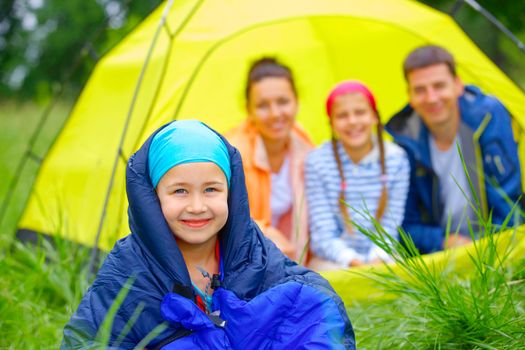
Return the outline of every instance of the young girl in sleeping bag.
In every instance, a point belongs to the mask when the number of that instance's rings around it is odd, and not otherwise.
[[[77,349],[99,347],[114,349],[134,349],[142,340],[148,349],[355,349],[354,334],[343,304],[325,279],[317,274],[289,260],[266,238],[250,217],[241,158],[237,150],[219,135],[198,120],[173,121],[155,132],[129,160],[126,174],[131,234],[117,242],[105,261],[94,282],[84,296],[77,310],[65,328],[61,349]],[[102,343],[103,323],[119,292],[128,284],[132,284],[111,320],[109,342]]]

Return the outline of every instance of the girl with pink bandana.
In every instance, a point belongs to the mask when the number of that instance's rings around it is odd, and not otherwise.
[[[305,165],[306,192],[309,211],[309,220],[311,240],[310,248],[314,255],[310,267],[321,270],[342,268],[364,264],[390,260],[389,256],[356,228],[355,224],[371,231],[376,230],[370,216],[375,218],[391,236],[398,237],[397,228],[402,223],[409,182],[409,163],[405,152],[395,144],[383,140],[382,134],[383,130],[374,96],[365,85],[357,81],[344,81],[335,86],[327,98],[326,107],[332,132],[332,140],[323,144],[307,157]]]

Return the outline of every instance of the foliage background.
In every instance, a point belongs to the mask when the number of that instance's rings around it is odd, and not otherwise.
[[[85,82],[97,59],[112,47],[160,3],[160,0],[139,1],[121,0],[3,0],[0,4],[0,96],[21,99],[47,100],[65,81],[67,91],[75,91]]]
[[[525,56],[525,51],[521,51],[510,39],[493,25],[478,12],[474,10],[462,0],[422,0],[422,2],[443,12],[452,14],[456,21],[462,28],[492,61],[522,88],[525,91],[525,65],[523,64]],[[525,1],[517,1],[478,0],[476,2],[488,11],[509,30],[523,43],[525,43]]]
[[[59,90],[73,98],[87,79],[97,60],[133,28],[162,1],[158,0],[140,1],[126,0],[3,0],[0,4],[0,98],[32,99],[42,102],[47,100]],[[462,1],[450,0],[424,0],[421,2],[448,13],[454,12],[454,16],[460,25],[487,55],[523,88],[525,84],[525,69],[522,63],[524,54],[505,36],[476,11]],[[525,1],[516,1],[478,0],[479,4],[488,10],[523,42],[525,38]]]

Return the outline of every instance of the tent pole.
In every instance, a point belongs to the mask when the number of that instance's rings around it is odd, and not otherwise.
[[[95,262],[97,261],[99,252],[98,245],[104,223],[110,196],[114,183],[118,162],[123,152],[122,148],[131,119],[143,79],[157,41],[163,28],[165,28],[167,17],[173,4],[173,0],[170,0],[166,5],[161,19],[153,38],[150,46],[143,66],[140,73],[124,126],[119,143],[118,149],[113,163],[113,167],[104,202],[94,243],[92,249],[88,269],[88,279],[90,279],[95,267]],[[180,28],[176,31],[177,35],[186,25],[202,3],[202,0],[194,6],[186,20],[182,23]]]
[[[511,40],[512,40],[521,51],[525,53],[525,46],[520,40],[488,11],[485,9],[474,0],[461,0],[466,3],[476,11],[478,12],[486,18],[495,26],[502,32]]]
[[[457,0],[454,4],[452,8],[449,13],[450,16],[455,17],[456,14],[461,8],[463,6],[464,0]]]
[[[152,53],[160,34],[162,28],[166,19],[167,14],[173,3],[173,0],[170,0],[167,4],[148,51],[138,79],[136,87],[132,98],[130,108],[127,115],[121,135],[114,161],[109,183],[106,192],[102,210],[100,217],[96,235],[91,252],[88,267],[88,281],[91,277],[91,275],[94,270],[95,263],[98,258],[98,246],[102,229],[104,223],[110,196],[114,183],[119,158],[121,157],[122,152],[122,148],[137,98],[145,72],[151,59]]]

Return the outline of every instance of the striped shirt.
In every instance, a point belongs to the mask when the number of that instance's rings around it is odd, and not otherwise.
[[[378,258],[389,261],[388,255],[381,249],[375,246],[370,239],[355,229],[353,234],[347,234],[338,201],[341,185],[341,181],[331,142],[327,142],[309,154],[305,163],[306,194],[309,211],[309,221],[311,240],[311,248],[314,254],[323,259],[337,263],[346,268],[354,258],[366,263]],[[348,156],[340,142],[338,142],[338,150],[346,180],[345,199],[351,221],[369,230],[375,231],[369,215],[375,216],[382,187],[378,148],[375,144],[371,152],[355,165]],[[387,205],[380,223],[387,233],[394,237],[398,238],[397,227],[402,223],[409,184],[410,166],[405,151],[397,145],[385,141],[385,152],[386,180],[388,195]]]

